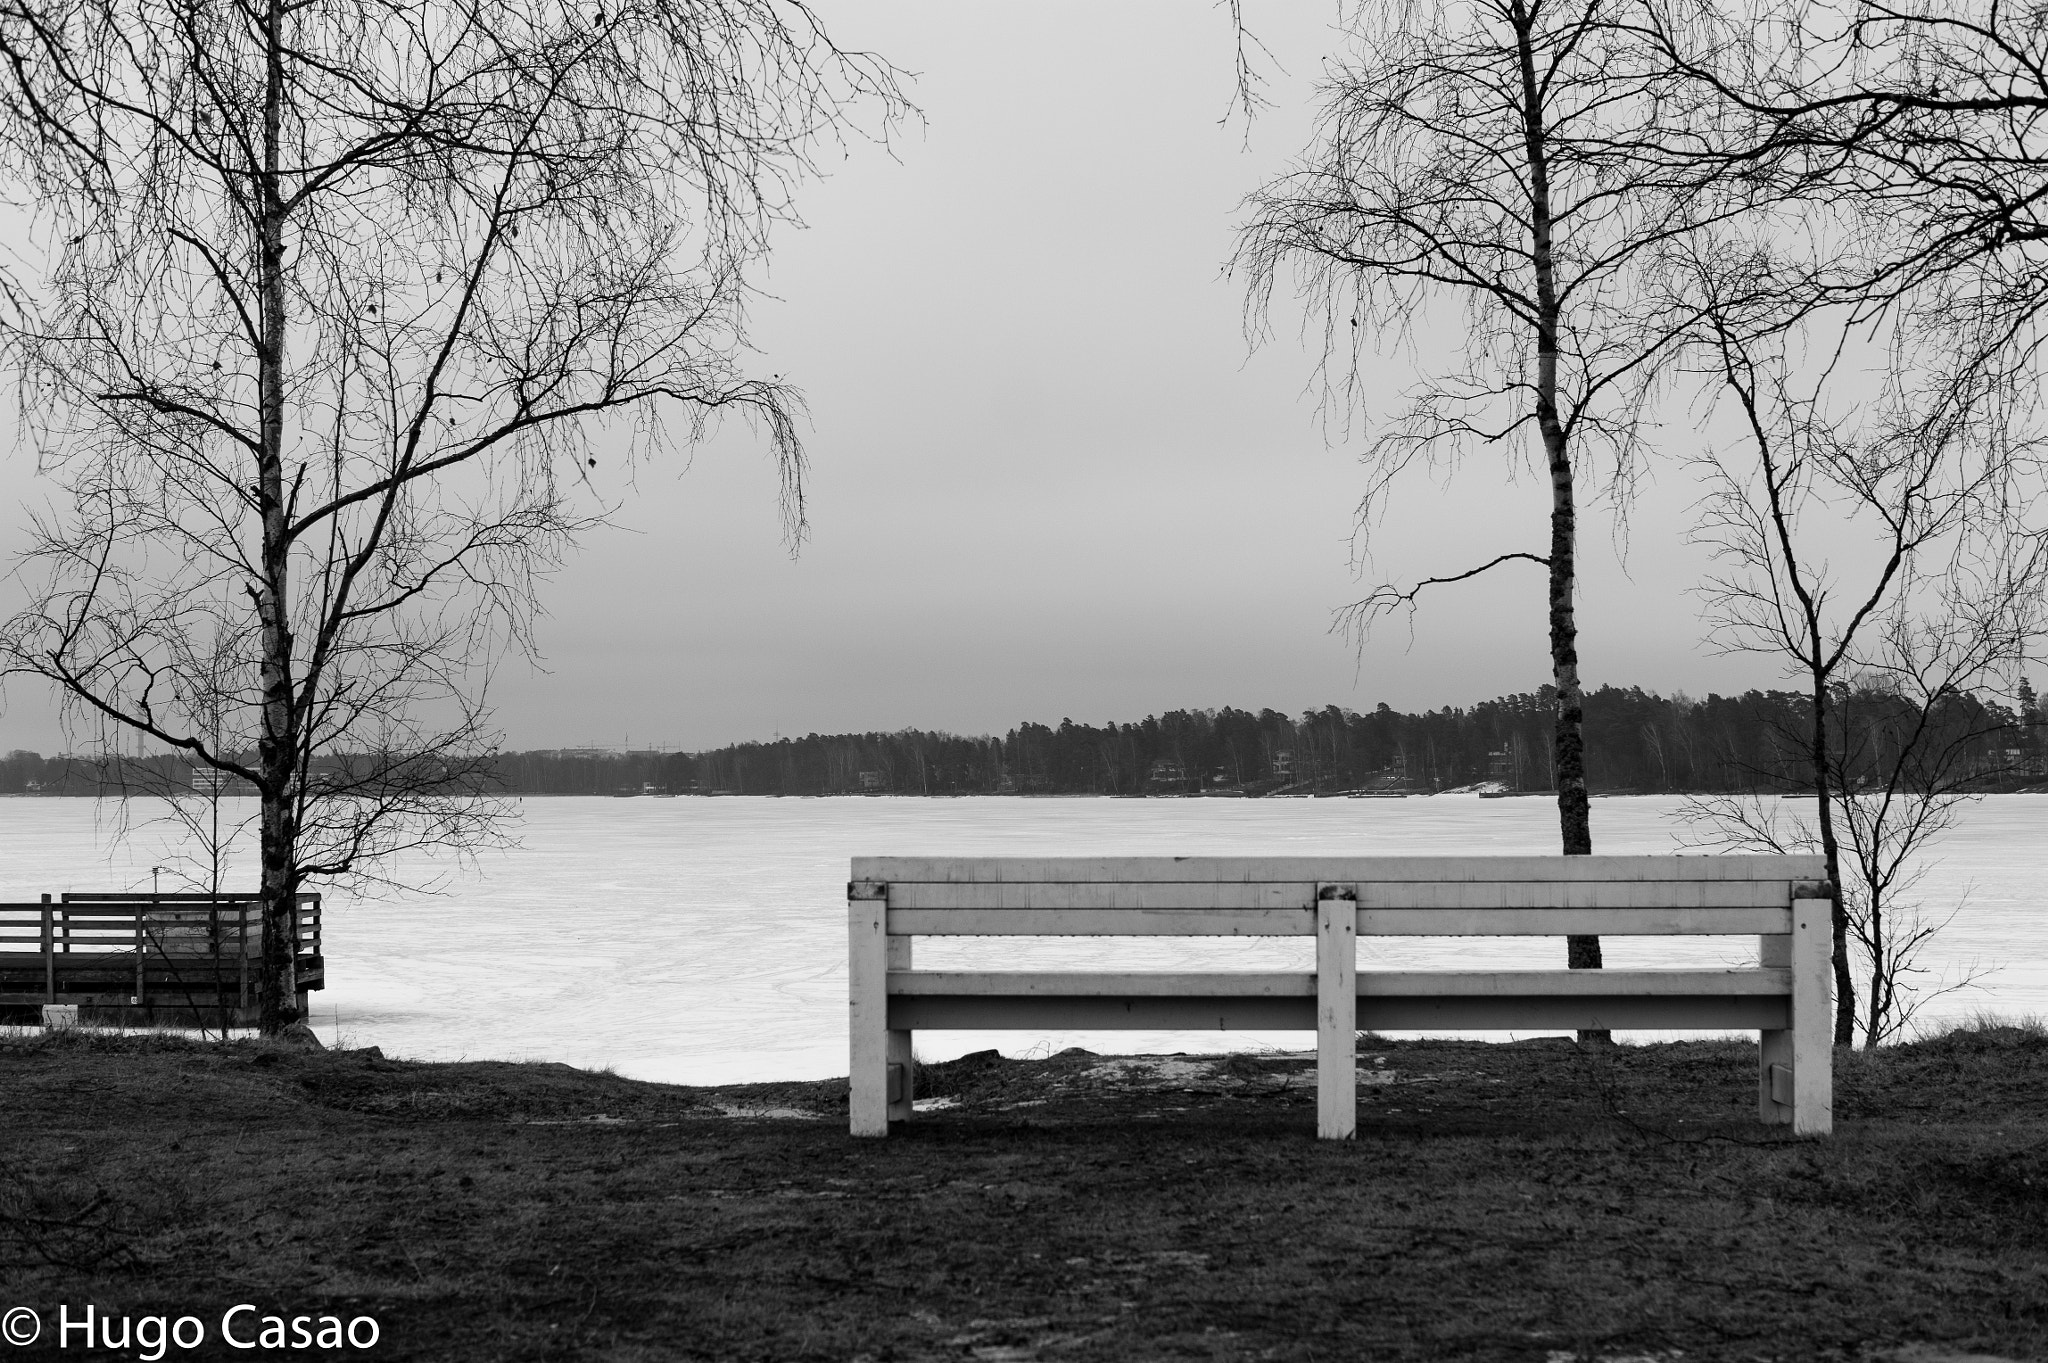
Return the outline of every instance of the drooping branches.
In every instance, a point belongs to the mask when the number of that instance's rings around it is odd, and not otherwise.
[[[0,0],[0,166],[33,204],[40,287],[7,341],[27,420],[58,498],[29,551],[40,589],[0,638],[9,667],[48,679],[77,713],[132,730],[254,784],[261,795],[268,1027],[289,1016],[289,907],[300,878],[350,876],[399,847],[478,837],[488,823],[471,775],[491,740],[482,694],[494,659],[529,642],[537,584],[592,515],[575,498],[586,460],[693,440],[726,413],[755,422],[779,466],[790,541],[803,536],[801,405],[792,389],[742,371],[748,277],[818,148],[857,125],[884,128],[905,109],[885,62],[837,49],[800,2],[636,0],[575,10],[526,0],[216,4],[209,0]]]
[[[1498,458],[1493,476],[1508,479],[1530,464],[1548,486],[1548,552],[1492,555],[1485,568],[1527,558],[1546,565],[1551,664],[1557,704],[1554,746],[1563,851],[1591,852],[1577,653],[1576,558],[1581,501],[1601,490],[1624,502],[1643,458],[1644,403],[1694,320],[1685,298],[1662,285],[1663,260],[1697,234],[1758,209],[1762,185],[1721,174],[1697,155],[1710,129],[1697,126],[1682,83],[1641,35],[1629,0],[1483,0],[1451,7],[1360,8],[1352,29],[1361,55],[1326,81],[1320,136],[1300,167],[1255,195],[1236,263],[1247,277],[1254,332],[1261,330],[1275,290],[1290,278],[1322,332],[1322,383],[1330,406],[1384,420],[1364,454],[1369,478],[1357,515],[1367,539],[1398,478],[1417,467],[1447,472],[1477,452]],[[1397,401],[1378,359],[1427,321],[1462,335],[1455,359],[1430,358],[1421,381]],[[1359,625],[1414,603],[1418,590],[1387,585],[1350,608],[1344,618]],[[1597,941],[1574,939],[1573,965],[1598,964]],[[1476,577],[1484,568],[1425,579],[1423,586]]]
[[[1909,337],[1936,333],[1955,383],[1930,385],[1924,399],[2032,404],[2047,296],[2042,267],[2048,247],[2048,29],[2041,4],[1988,0],[1929,6],[1862,0],[1841,4],[1782,3],[1772,0],[1731,6],[1694,0],[1657,0],[1645,8],[1645,34],[1672,70],[1712,96],[1719,109],[1715,155],[1727,164],[1766,171],[1796,191],[1810,212],[1840,209],[1826,254],[1812,261],[1801,290],[1806,306],[1843,305],[1865,318],[1891,312]]]

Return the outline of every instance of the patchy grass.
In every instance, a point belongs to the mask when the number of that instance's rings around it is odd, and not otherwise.
[[[936,1102],[885,1142],[846,1137],[844,1080],[695,1089],[649,1084],[547,1064],[408,1064],[367,1051],[323,1053],[77,1033],[0,1042],[0,1305],[35,1305],[52,1325],[22,1357],[54,1356],[56,1308],[202,1317],[208,1345],[170,1358],[278,1357],[221,1346],[215,1323],[237,1301],[270,1313],[377,1317],[380,1359],[1128,1360],[1133,1359],[1844,1359],[2048,1356],[2048,1035],[1996,1025],[1839,1060],[1836,1137],[1798,1141],[1754,1122],[1754,1045],[1683,1042],[1641,1047],[1363,1041],[1360,1140],[1315,1142],[1313,1064],[1287,1056],[968,1058],[924,1069],[919,1096]]]
[[[2029,1014],[2013,1017],[1981,1007],[1964,1020],[1942,1022],[1925,1029],[1921,1039],[1941,1038],[1954,1033],[1980,1033],[1989,1041],[2013,1040],[2018,1041],[2048,1039],[2048,1020],[2039,1015]]]

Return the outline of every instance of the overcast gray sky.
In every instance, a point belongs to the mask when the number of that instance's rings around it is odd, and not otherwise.
[[[515,660],[500,671],[494,698],[511,747],[606,744],[705,746],[774,734],[915,727],[998,733],[1019,720],[1104,722],[1180,706],[1464,705],[1546,680],[1542,572],[1530,564],[1434,596],[1409,630],[1385,626],[1360,652],[1329,629],[1333,610],[1362,593],[1348,544],[1362,479],[1355,440],[1321,422],[1310,383],[1316,353],[1284,319],[1273,342],[1249,352],[1240,327],[1242,288],[1223,275],[1242,198],[1304,146],[1334,5],[1249,4],[1275,106],[1250,127],[1219,125],[1232,89],[1232,34],[1226,11],[1182,3],[909,3],[820,5],[839,41],[875,49],[909,71],[927,122],[885,150],[857,145],[802,197],[809,229],[780,236],[756,317],[757,367],[794,379],[810,400],[812,542],[792,561],[780,545],[773,472],[758,441],[733,428],[699,451],[686,471],[674,460],[595,471],[623,510],[546,589],[545,673]],[[1692,490],[1671,465],[1638,509],[1626,571],[1600,519],[1587,522],[1582,652],[1587,680],[1702,692],[1769,680],[1769,668],[1708,654],[1687,589],[1703,562],[1681,543]],[[1407,485],[1377,540],[1373,578],[1459,571],[1504,550],[1545,547],[1547,486],[1501,483],[1477,463],[1452,486]],[[15,688],[0,722],[0,748],[62,746],[41,698]],[[1397,360],[1372,377],[1391,392],[1409,381]]]

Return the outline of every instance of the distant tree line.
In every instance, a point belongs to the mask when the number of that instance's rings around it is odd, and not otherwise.
[[[1364,713],[1333,706],[1292,716],[1270,709],[1173,710],[1126,724],[1022,723],[998,739],[924,731],[804,736],[736,744],[701,753],[526,752],[500,755],[494,771],[509,794],[723,793],[753,795],[930,794],[1274,795],[1352,791],[1431,792],[1492,781],[1511,793],[1550,791],[1555,697],[1547,687],[1474,705],[1409,714],[1382,704]],[[1603,686],[1585,696],[1588,779],[1596,791],[1650,793],[1797,789],[1811,775],[1802,767],[1810,698],[1784,691],[1668,698],[1634,687]],[[2041,713],[2030,689],[2014,707],[1976,696],[1955,696],[1939,719],[1971,752],[1970,761],[1984,789],[2014,789],[2048,777]],[[1873,765],[1897,738],[1904,712],[1877,687],[1842,687],[1838,698],[1857,745]]]
[[[1382,703],[1366,713],[1333,706],[1292,716],[1270,709],[1173,710],[1126,724],[1022,723],[1000,737],[965,737],[936,731],[820,735],[741,743],[701,753],[567,749],[499,753],[480,770],[477,778],[502,795],[745,794],[749,795],[928,794],[1242,795],[1433,792],[1490,782],[1511,793],[1549,792],[1554,697],[1547,687],[1463,707],[1403,714]],[[1700,699],[1604,685],[1586,694],[1587,771],[1594,790],[1613,793],[1776,791],[1801,788],[1809,697],[1776,689]],[[1950,742],[1963,744],[1976,785],[1985,790],[2019,789],[2048,780],[2048,737],[2035,693],[2023,684],[2016,706],[1973,695],[1956,695],[1936,715]],[[185,762],[169,756],[119,759],[53,756],[18,750],[0,756],[0,794],[90,795],[187,789]],[[1876,686],[1838,688],[1853,760],[1875,769],[1901,738],[1900,724],[1925,721]]]

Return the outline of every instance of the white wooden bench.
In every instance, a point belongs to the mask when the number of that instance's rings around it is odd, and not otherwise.
[[[1356,1133],[1356,1030],[1754,1029],[1760,1033],[1759,1116],[1811,1135],[1831,1130],[1831,1001],[1829,899],[1819,856],[1729,856],[1168,858],[855,857],[849,884],[850,1124],[854,1136],[881,1136],[912,1112],[912,1033],[925,1029],[1314,1031],[1317,1035],[1318,1135],[1342,1139]],[[921,971],[911,968],[915,936],[1071,936],[1315,936],[1315,972]],[[1555,936],[1566,935],[1756,934],[1760,965],[1735,969],[1440,971],[1358,971],[1357,936]]]

